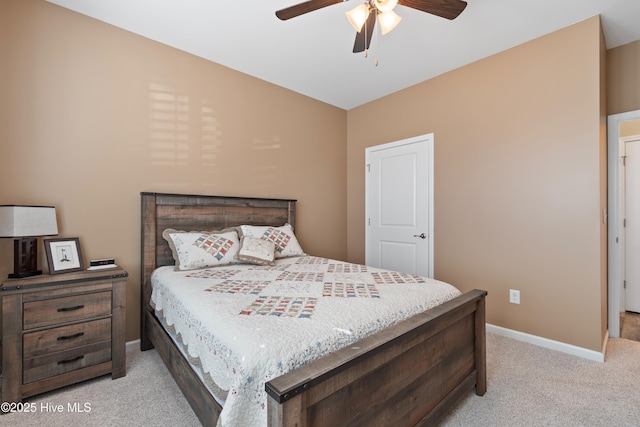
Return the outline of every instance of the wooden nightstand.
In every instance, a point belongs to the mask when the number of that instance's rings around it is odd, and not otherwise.
[[[125,330],[126,270],[115,268],[4,280],[0,289],[0,297],[2,301],[2,402],[19,402],[24,398],[109,373],[115,379],[126,375]]]

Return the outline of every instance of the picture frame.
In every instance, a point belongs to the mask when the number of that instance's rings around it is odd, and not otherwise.
[[[66,238],[44,239],[44,243],[47,261],[49,269],[49,274],[55,274],[79,271],[84,270],[84,265],[79,240],[76,236],[75,238]]]

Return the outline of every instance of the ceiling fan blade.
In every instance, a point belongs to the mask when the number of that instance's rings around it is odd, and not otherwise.
[[[468,2],[461,0],[399,0],[398,4],[405,6],[442,17],[447,19],[452,20],[459,16],[466,7]]]
[[[287,20],[304,14],[310,12],[320,9],[324,7],[343,2],[345,0],[310,0],[303,3],[298,4],[287,8],[276,11],[276,15],[279,19],[283,20]]]
[[[370,12],[366,22],[361,31],[357,33],[354,44],[353,53],[357,53],[362,52],[369,48],[375,25],[376,21],[376,12]]]

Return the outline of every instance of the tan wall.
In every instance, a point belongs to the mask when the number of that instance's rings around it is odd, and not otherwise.
[[[620,123],[619,136],[622,137],[626,137],[631,136],[640,135],[640,120],[633,120]]]
[[[85,259],[112,256],[131,273],[127,297],[127,340],[138,338],[139,295],[139,191],[152,191],[294,198],[299,199],[298,235],[306,252],[358,262],[364,261],[364,147],[435,131],[436,178],[435,247],[435,275],[466,290],[476,287],[489,290],[488,322],[599,351],[601,344],[604,300],[600,213],[602,202],[602,130],[599,22],[594,18],[361,107],[346,112],[39,0],[6,0],[0,3],[0,51],[2,79],[0,180],[4,183],[0,203],[49,204],[57,206],[61,236],[80,236]],[[0,275],[4,278],[11,268],[11,240],[0,238]],[[522,305],[508,305],[508,288],[522,290]],[[369,122],[381,110],[390,118],[386,123]]]
[[[0,118],[0,180],[2,184],[0,204],[35,204],[56,206],[61,237],[79,237],[85,260],[111,256],[130,273],[127,294],[127,340],[139,337],[140,191],[148,191],[286,198],[298,198],[297,235],[307,253],[346,259],[346,111],[339,109],[39,0],[3,0],[0,4]],[[0,238],[0,278],[12,271],[12,240]]]
[[[640,110],[640,40],[607,51],[607,74],[608,78],[607,91],[607,113],[610,115],[631,111]]]
[[[487,319],[489,323],[594,350],[601,351],[606,325],[605,272],[603,268],[603,226],[600,209],[605,208],[602,182],[604,119],[601,105],[602,49],[599,17],[585,21],[433,79],[348,112],[347,178],[348,182],[348,254],[350,262],[364,261],[364,155],[366,147],[432,132],[435,136],[435,277],[456,284],[462,290],[479,288],[488,290]],[[522,303],[518,305],[508,303],[509,288],[520,290]],[[371,117],[385,117],[384,121],[371,121]]]

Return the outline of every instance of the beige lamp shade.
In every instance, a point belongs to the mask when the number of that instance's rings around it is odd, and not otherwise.
[[[28,237],[57,235],[58,231],[55,207],[49,206],[33,206],[11,205],[4,205],[0,207],[0,237]]]
[[[368,17],[370,12],[367,4],[363,3],[347,12],[346,11],[346,15],[349,21],[356,31],[360,32]]]
[[[374,2],[375,6],[379,11],[383,13],[387,12],[392,11],[397,4],[399,0],[375,0]]]
[[[380,26],[381,30],[381,34],[384,35],[388,33],[394,29],[398,25],[402,18],[398,15],[392,10],[378,14],[378,19]]]

